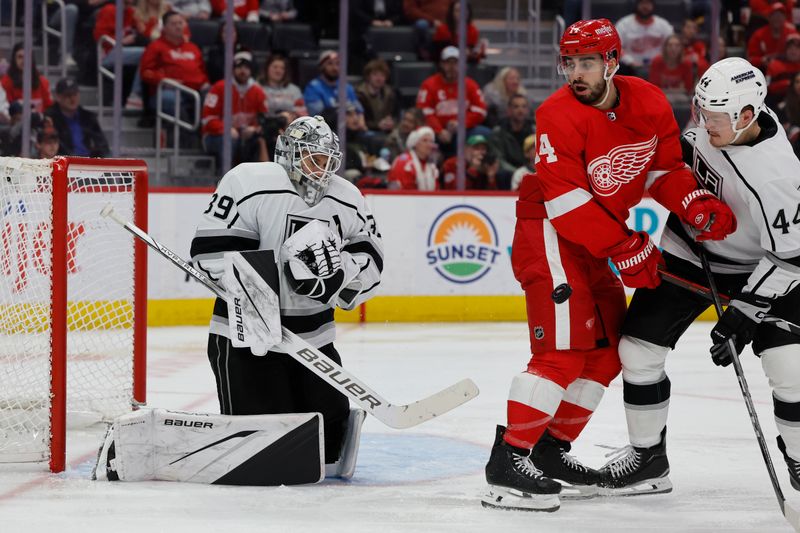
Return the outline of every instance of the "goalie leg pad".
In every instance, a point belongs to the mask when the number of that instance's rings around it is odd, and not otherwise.
[[[366,417],[366,411],[359,408],[351,408],[347,423],[348,425],[346,430],[339,460],[334,463],[326,465],[326,477],[337,477],[346,480],[352,479],[355,469],[360,442],[361,429]]]
[[[153,409],[137,411],[117,418],[98,458],[97,479],[111,479],[109,475],[103,476],[111,463],[120,481],[164,480],[214,484],[269,486],[315,483],[324,478],[324,458],[322,416],[318,413],[236,416],[196,414]],[[102,452],[114,449],[114,461],[109,463],[109,455]]]

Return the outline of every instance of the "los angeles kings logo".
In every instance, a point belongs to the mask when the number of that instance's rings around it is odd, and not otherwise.
[[[646,141],[618,146],[612,149],[606,154],[597,157],[590,162],[587,171],[593,191],[600,196],[610,196],[616,193],[622,185],[635,179],[647,166],[655,154],[658,139],[655,135],[650,139]]]

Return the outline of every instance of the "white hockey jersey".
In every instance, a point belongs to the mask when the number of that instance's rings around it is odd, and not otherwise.
[[[319,219],[339,231],[343,244],[342,253],[349,253],[360,267],[360,274],[347,286],[349,299],[337,298],[336,305],[346,309],[352,309],[375,294],[383,267],[383,247],[374,218],[365,204],[364,197],[354,185],[340,177],[333,175],[325,195],[316,205],[309,207],[296,191],[283,167],[275,163],[242,163],[224,175],[213,195],[193,238],[190,252],[195,266],[216,281],[224,272],[224,252],[263,249],[272,249],[279,258],[281,244],[291,235],[311,220]],[[293,292],[280,269],[280,309],[282,325],[302,337],[314,347],[323,346],[335,340],[334,308]],[[227,304],[217,299],[210,326],[210,333],[228,337]]]
[[[708,241],[701,243],[709,255],[712,271],[719,273],[752,273],[744,290],[772,299],[786,294],[800,282],[800,164],[776,116],[768,107],[758,116],[758,123],[762,130],[758,138],[748,144],[727,146],[719,149],[710,145],[707,131],[703,128],[694,128],[687,131],[683,136],[684,158],[691,168],[700,185],[712,191],[731,208],[737,219],[737,230],[721,241]],[[661,244],[666,251],[699,265],[700,261],[691,249],[688,226],[683,226],[671,216],[663,235]]]

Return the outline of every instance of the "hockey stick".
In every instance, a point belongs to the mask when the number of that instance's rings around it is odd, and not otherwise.
[[[800,532],[800,513],[786,501],[778,480],[765,439],[752,399],[740,360],[733,339],[728,339],[727,346],[741,390],[761,452],[766,467],[782,513],[789,523],[796,531]],[[721,298],[717,290],[715,280],[705,253],[698,248],[697,252],[701,260],[702,266],[708,280],[710,292],[714,301],[714,305],[718,318],[722,316],[723,312]]]
[[[665,281],[699,295],[713,302],[714,298],[710,289],[680,277],[659,267],[659,272]],[[765,314],[761,322],[767,323],[791,333],[800,336],[800,326],[784,319],[770,314]],[[718,293],[719,298],[722,305],[729,305],[730,298],[726,295]]]
[[[471,379],[465,379],[447,388],[421,400],[405,405],[395,405],[391,404],[360,380],[294,333],[282,327],[282,341],[278,347],[369,413],[388,426],[397,429],[406,429],[422,423],[447,412],[470,400],[478,395],[479,389]],[[108,205],[101,211],[101,215],[112,219],[163,256],[204,285],[219,298],[225,300],[227,296],[225,290],[170,250],[153,239],[145,232],[130,222],[124,220],[115,213],[112,206]]]

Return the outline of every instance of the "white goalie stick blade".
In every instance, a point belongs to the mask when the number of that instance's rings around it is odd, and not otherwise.
[[[477,385],[470,379],[463,380],[429,397],[407,405],[392,405],[361,381],[317,349],[286,328],[282,326],[282,342],[278,345],[280,350],[286,353],[376,418],[388,426],[397,429],[409,428],[441,415],[455,408],[477,396],[479,392]],[[109,217],[160,254],[204,285],[217,296],[226,301],[228,296],[224,289],[172,251],[156,241],[148,234],[132,223],[124,220],[115,213],[111,204],[101,210],[101,216]]]
[[[558,494],[531,494],[519,491],[511,488],[489,485],[487,493],[482,497],[481,502],[482,506],[486,508],[514,511],[555,512],[560,508],[560,500]]]

